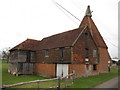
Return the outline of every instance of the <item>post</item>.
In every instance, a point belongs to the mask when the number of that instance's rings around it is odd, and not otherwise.
[[[73,71],[72,80],[73,78],[72,85],[74,83],[75,73],[75,71]]]
[[[38,88],[38,90],[39,90],[39,82],[37,82]]]
[[[62,78],[58,77],[58,90],[60,90],[60,79]]]
[[[64,81],[65,79],[65,88],[67,88],[67,81],[66,83],[67,77],[65,77]]]

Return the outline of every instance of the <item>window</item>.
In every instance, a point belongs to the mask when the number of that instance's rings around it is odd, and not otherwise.
[[[86,64],[86,70],[89,70],[89,64]]]
[[[97,65],[95,64],[94,63],[93,68],[94,71],[97,70]]]
[[[60,55],[62,61],[64,57],[64,48],[60,48]]]
[[[86,51],[90,50],[88,49],[90,48],[85,48]]]
[[[85,38],[88,39],[89,38],[89,34],[87,33],[85,33]]]
[[[93,50],[93,56],[96,56],[97,51],[95,50]]]
[[[89,60],[88,56],[87,58],[86,56],[85,61],[88,62]]]
[[[64,48],[71,48],[68,46],[66,47]]]
[[[89,48],[85,48],[85,49],[86,56],[84,57],[88,58],[89,56]]]
[[[49,57],[48,54],[48,50],[45,50],[45,57]]]
[[[31,56],[30,51],[27,51],[26,53],[27,57],[26,61],[29,62],[30,62],[31,58]]]
[[[54,50],[59,50],[59,48],[55,48]]]

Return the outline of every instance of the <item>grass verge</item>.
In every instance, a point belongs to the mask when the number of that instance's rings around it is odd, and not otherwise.
[[[118,76],[118,68],[116,67],[112,67],[111,72],[104,74],[93,76],[85,78],[81,78],[77,79],[74,80],[74,84],[68,88],[91,88],[104,82]],[[46,78],[40,76],[32,75],[28,75],[14,76],[10,74],[6,71],[8,71],[8,63],[5,61],[3,61],[2,64],[2,77],[3,75],[2,80],[2,84],[5,85],[15,84],[17,83],[31,81],[35,80],[39,80],[46,79]],[[58,85],[57,84],[57,81],[48,81],[50,82],[35,83],[27,84],[15,87],[13,88],[39,88],[37,87],[42,88],[48,88],[54,86]]]
[[[70,87],[68,88],[92,88],[100,84],[113,78],[118,76],[118,68],[116,67],[112,67],[111,70],[111,72],[99,75],[87,77],[88,78],[83,78],[75,79],[74,84]]]

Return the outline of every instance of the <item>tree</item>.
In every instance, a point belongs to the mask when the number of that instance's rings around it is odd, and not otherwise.
[[[2,51],[1,52],[2,56],[2,60],[7,60],[8,61],[10,53],[9,50],[9,48],[7,48]]]
[[[0,61],[2,58],[2,52],[0,50]]]

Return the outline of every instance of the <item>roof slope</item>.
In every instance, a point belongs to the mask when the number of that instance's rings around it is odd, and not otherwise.
[[[103,38],[97,28],[94,22],[91,17],[89,17],[85,16],[82,21],[80,25],[80,27],[86,24],[87,24],[92,35],[94,40],[95,41],[97,46],[99,47],[108,48]]]
[[[37,46],[38,46],[40,41],[31,39],[28,39],[24,41],[18,45],[12,48],[11,50],[30,50],[34,51],[37,50]]]
[[[107,46],[99,32],[91,17],[85,16],[82,21],[79,27],[79,28],[65,32],[58,34],[45,38],[42,40],[40,45],[38,46],[40,47],[39,50],[44,49],[56,48],[59,47],[72,46],[73,43],[84,28],[85,26],[86,25],[87,25],[91,33],[91,35],[92,35],[95,42],[98,47],[108,48],[107,47]]]
[[[58,47],[72,46],[73,43],[76,39],[84,27],[83,27],[81,28],[80,28],[72,30],[58,34],[45,38],[42,40],[41,39],[41,44],[39,45],[40,49],[39,47],[40,50],[43,49],[57,48]]]
[[[11,49],[12,50],[34,50],[32,51],[37,50],[48,49],[55,48],[59,47],[72,46],[73,43],[76,39],[80,33],[84,28],[83,26],[82,28],[78,28],[73,30],[68,31],[54,35],[53,35],[49,37],[44,38],[40,41],[31,39],[28,39],[24,41],[18,45]]]
[[[68,46],[72,46],[72,45],[79,35],[84,28],[86,24],[87,25],[89,30],[90,30],[92,36],[97,46],[100,47],[107,48],[107,46],[99,32],[91,17],[85,16],[82,21],[79,27],[79,28],[65,32],[58,34],[48,37],[44,38],[40,41],[35,40],[31,39],[28,39],[15,47],[10,50],[12,50],[16,49],[23,50],[37,50],[48,49],[62,47]]]

